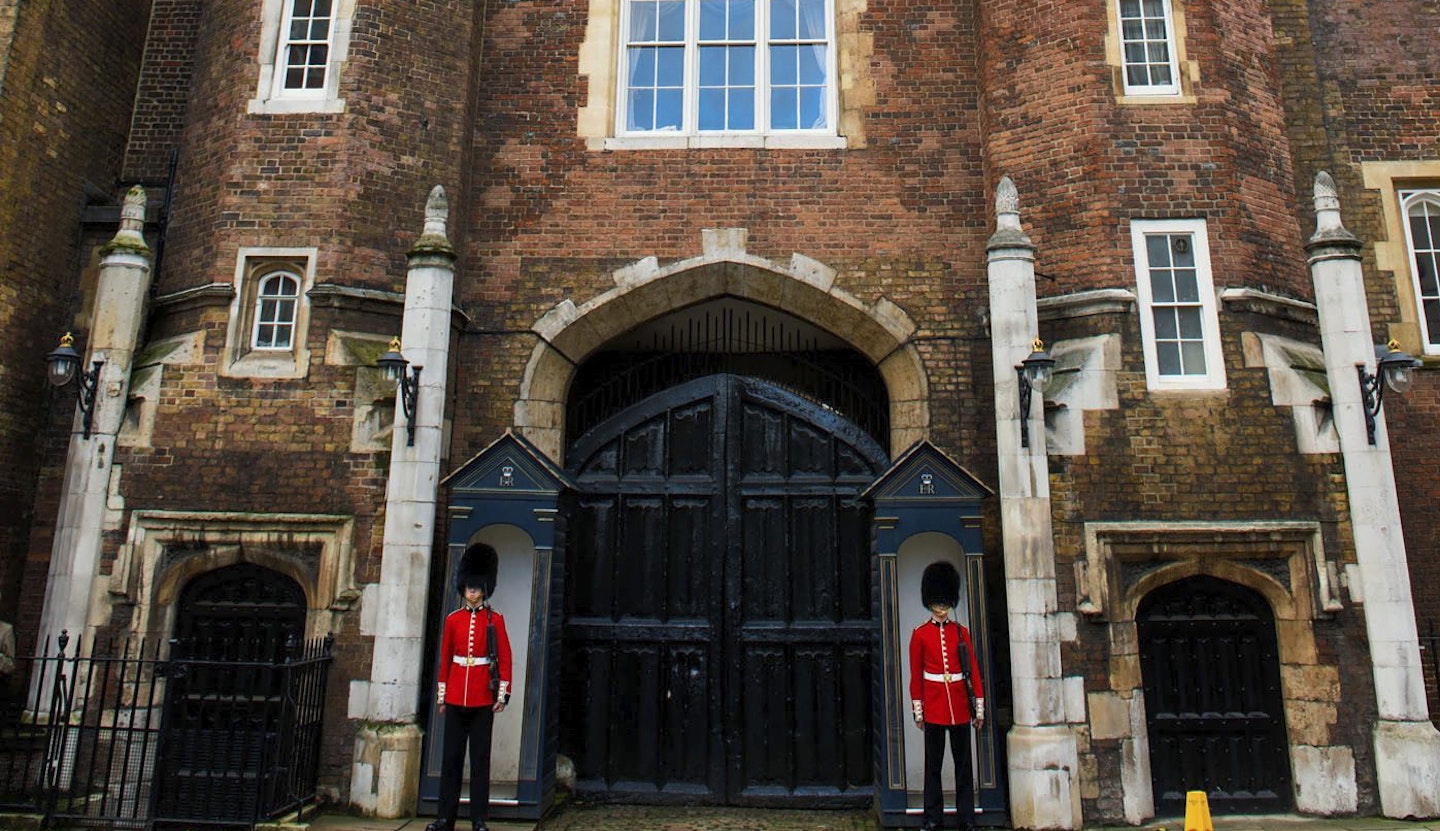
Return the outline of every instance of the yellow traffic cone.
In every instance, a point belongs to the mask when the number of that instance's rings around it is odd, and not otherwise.
[[[1196,790],[1187,792],[1187,802],[1185,824],[1185,831],[1214,831],[1214,829],[1208,804],[1208,798],[1205,791]]]

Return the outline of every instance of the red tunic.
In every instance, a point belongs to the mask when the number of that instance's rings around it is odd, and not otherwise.
[[[445,704],[466,707],[487,707],[496,703],[490,684],[492,670],[497,669],[503,694],[508,694],[511,677],[511,652],[503,616],[485,606],[473,611],[463,607],[447,615],[442,634],[438,678],[439,685],[438,696]],[[490,617],[494,620],[497,643],[497,667],[489,666],[487,651],[487,628]]]
[[[932,618],[914,629],[910,643],[910,698],[923,704],[923,718],[926,723],[941,725],[967,724],[973,719],[962,673],[968,674],[971,688],[976,699],[981,700],[984,696],[977,657],[967,628],[952,621],[938,623]],[[963,642],[969,665],[962,668],[957,642]],[[951,680],[947,683],[943,678],[948,671]]]

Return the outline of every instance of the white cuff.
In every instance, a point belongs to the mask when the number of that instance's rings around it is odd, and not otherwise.
[[[923,720],[923,702],[920,700],[912,700],[912,710],[914,718],[917,722]]]
[[[498,696],[504,701],[508,701],[510,694],[510,682],[506,681],[500,681],[498,688]]]
[[[442,703],[445,701],[446,685],[444,682],[439,682],[437,686],[437,700]]]
[[[984,720],[985,716],[985,700],[982,698],[976,700],[976,707],[975,718],[979,720]]]

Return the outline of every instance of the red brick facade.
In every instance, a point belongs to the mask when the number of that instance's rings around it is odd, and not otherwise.
[[[7,194],[0,218],[0,328],[7,334],[0,350],[0,581],[0,620],[15,620],[21,592],[21,573],[32,521],[47,523],[51,518],[34,513],[35,483],[51,408],[43,359],[66,329],[83,329],[81,272],[93,269],[78,221],[83,204],[107,199],[119,174],[150,2],[140,0],[80,8],[57,2],[25,3],[0,13],[0,192]],[[69,414],[74,391],[54,392],[55,411]]]
[[[105,529],[104,573],[119,567],[138,511],[332,515],[352,518],[356,585],[380,582],[389,453],[357,442],[357,409],[375,404],[360,373],[375,357],[344,344],[399,333],[407,264],[430,186],[442,184],[450,197],[456,309],[442,466],[447,473],[515,424],[542,318],[563,301],[583,306],[617,287],[617,270],[651,256],[662,266],[702,254],[701,229],[746,229],[746,255],[784,265],[796,252],[835,271],[834,286],[868,308],[894,303],[916,326],[908,340],[925,372],[926,436],[991,487],[999,479],[986,262],[997,179],[1008,175],[1019,188],[1022,225],[1034,244],[1041,301],[1098,289],[1136,291],[1130,220],[1205,219],[1215,290],[1247,289],[1310,305],[1315,299],[1303,244],[1314,228],[1310,180],[1322,168],[1335,174],[1347,227],[1369,244],[1390,234],[1377,192],[1363,185],[1362,162],[1440,162],[1440,77],[1431,35],[1440,25],[1433,1],[1180,2],[1183,94],[1167,100],[1120,100],[1113,14],[1104,3],[1050,5],[1019,2],[870,4],[859,11],[840,106],[858,117],[857,140],[844,149],[601,149],[577,130],[577,112],[597,99],[583,55],[591,36],[586,2],[356,1],[338,87],[343,112],[257,112],[264,5],[250,0],[154,0],[80,12],[57,3],[23,5],[11,41],[0,40],[0,171],[9,200],[1,218],[0,477],[0,619],[17,619],[24,644],[36,637],[60,496],[71,393],[46,410],[41,359],[61,330],[86,317],[84,279],[102,235],[76,224],[83,184],[147,181],[161,197],[173,152],[179,153],[144,348],[199,337],[189,357],[150,359],[160,377],[144,439],[119,444],[116,522]],[[1086,559],[1086,523],[1313,521],[1337,574],[1356,561],[1342,455],[1300,452],[1292,410],[1273,401],[1271,371],[1248,354],[1246,337],[1273,337],[1319,347],[1319,331],[1304,312],[1280,316],[1217,300],[1227,385],[1221,392],[1158,394],[1148,388],[1137,310],[1043,317],[1038,334],[1050,344],[1118,334],[1117,406],[1083,413],[1085,453],[1049,457],[1059,611],[1083,622],[1061,649],[1064,676],[1082,679],[1086,695],[1110,691],[1111,631],[1082,617],[1075,567]],[[239,371],[229,338],[238,260],[250,249],[314,250],[314,282],[339,300],[310,299],[306,363],[284,378]],[[1432,359],[1409,394],[1385,402],[1420,628],[1440,625],[1440,462],[1440,376]],[[1354,753],[1361,814],[1378,810],[1369,726],[1376,710],[1363,613],[1349,600],[1313,622],[1314,665],[1335,673],[1347,716],[1328,736]],[[347,801],[357,725],[347,716],[347,682],[370,677],[372,643],[354,598],[329,606],[338,636],[320,777],[326,793]],[[1117,774],[1126,749],[1080,724],[1086,822],[1127,819]],[[1363,261],[1377,342],[1405,317],[1394,280],[1367,244]],[[1005,599],[992,606],[1000,719],[1008,719]],[[985,516],[992,594],[1004,593],[997,511]],[[112,625],[134,627],[149,599],[114,591]]]

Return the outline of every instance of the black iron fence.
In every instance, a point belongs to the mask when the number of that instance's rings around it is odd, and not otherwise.
[[[64,634],[20,666],[0,696],[0,809],[44,815],[47,823],[94,825],[110,828],[148,828],[167,825],[249,827],[314,803],[325,691],[333,639],[329,636],[304,643],[291,640],[278,661],[210,660],[202,648],[172,640],[95,645],[88,654]]]

